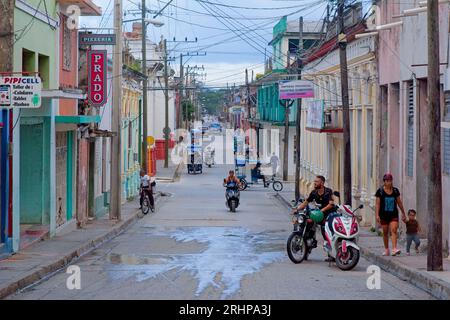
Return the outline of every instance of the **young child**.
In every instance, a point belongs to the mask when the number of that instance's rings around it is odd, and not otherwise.
[[[406,248],[407,255],[410,255],[410,249],[412,241],[416,242],[415,243],[415,247],[416,253],[417,255],[419,253],[419,249],[420,241],[418,233],[419,232],[421,231],[420,225],[416,219],[416,211],[413,209],[409,209],[408,212],[408,220],[405,222],[406,226],[407,243]]]

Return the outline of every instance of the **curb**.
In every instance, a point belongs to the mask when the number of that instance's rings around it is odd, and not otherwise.
[[[20,279],[0,288],[0,299],[4,299],[6,297],[30,286],[42,280],[44,280],[52,274],[57,272],[66,266],[97,248],[101,245],[119,235],[131,226],[131,224],[139,219],[139,209],[126,220],[121,221],[110,230],[104,234],[96,238],[86,242],[76,249],[60,258],[58,260],[43,266]],[[159,194],[155,194],[155,203],[162,196]]]
[[[442,300],[450,300],[450,284],[425,272],[409,267],[395,261],[385,258],[374,253],[368,249],[360,246],[361,252],[363,256],[372,262],[377,264],[381,269],[394,275],[404,281],[406,281],[425,291],[437,299]]]
[[[402,264],[396,261],[380,256],[363,246],[360,245],[361,253],[365,258],[374,263],[383,270],[395,276],[404,281],[406,281],[431,295],[435,298],[441,300],[450,300],[450,284],[426,272],[415,269]],[[290,202],[278,193],[274,196],[280,201],[280,203],[290,208]]]

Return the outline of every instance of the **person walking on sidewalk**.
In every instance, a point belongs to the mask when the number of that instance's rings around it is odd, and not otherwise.
[[[420,241],[418,233],[422,231],[419,224],[417,220],[416,219],[416,211],[413,209],[409,209],[408,212],[408,220],[405,222],[406,226],[406,230],[407,240],[406,249],[407,255],[410,255],[410,250],[411,244],[414,240],[416,254],[420,253],[419,252]]]
[[[383,239],[385,250],[384,255],[389,256],[389,232],[391,233],[392,243],[392,256],[396,256],[402,252],[397,247],[399,217],[398,206],[402,213],[402,221],[406,221],[405,211],[400,196],[399,190],[393,186],[393,175],[387,172],[383,177],[383,186],[376,191],[376,218],[378,223],[381,224],[383,231]]]
[[[279,159],[276,155],[274,151],[270,159],[270,163],[272,168],[272,175],[274,176],[276,175]]]

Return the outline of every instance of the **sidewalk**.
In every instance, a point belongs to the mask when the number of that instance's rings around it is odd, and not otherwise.
[[[31,285],[38,281],[43,279],[60,270],[84,255],[123,232],[134,222],[139,218],[140,212],[137,199],[126,203],[122,206],[122,216],[121,221],[108,220],[110,216],[106,215],[96,220],[89,221],[86,227],[82,229],[78,229],[58,235],[50,239],[39,242],[3,260],[0,260],[0,300],[5,297]],[[163,172],[166,177],[171,177],[173,181],[178,173],[177,166],[171,166]],[[155,193],[155,202],[161,197],[161,193]],[[156,178],[160,177],[158,173]]]
[[[390,256],[382,256],[384,249],[382,237],[373,232],[369,231],[368,228],[361,228],[360,232],[359,245],[361,249],[361,253],[364,257],[378,266],[383,270],[392,274],[405,281],[406,281],[427,292],[438,299],[445,300],[450,300],[450,258],[444,258],[444,271],[440,272],[436,271],[427,271],[427,256],[426,252],[420,252],[417,256],[414,250],[414,245],[412,245],[411,256],[406,256],[405,245],[398,245],[402,252],[399,256],[394,257]],[[292,194],[281,193],[276,196],[281,203],[290,208],[290,202]]]

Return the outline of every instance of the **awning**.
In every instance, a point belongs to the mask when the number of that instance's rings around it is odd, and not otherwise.
[[[81,124],[94,123],[98,123],[101,121],[101,117],[99,115],[93,116],[79,115],[77,116],[55,116],[55,123],[62,123]]]
[[[343,133],[343,128],[334,128],[328,127],[320,129],[318,128],[310,128],[306,127],[308,128],[304,128],[308,131],[320,133]]]

